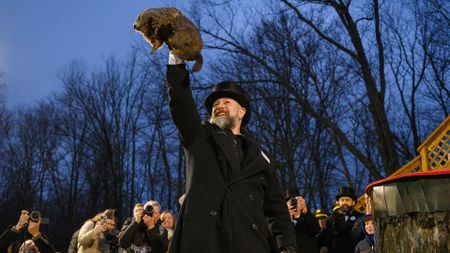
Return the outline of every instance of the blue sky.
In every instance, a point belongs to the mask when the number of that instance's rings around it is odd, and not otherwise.
[[[113,55],[123,58],[135,41],[143,38],[133,30],[132,23],[139,13],[147,8],[169,6],[182,7],[177,5],[177,1],[151,0],[0,0],[0,69],[5,73],[0,83],[6,83],[7,105],[12,106],[23,104],[32,104],[48,95],[53,91],[57,92],[61,87],[61,82],[57,79],[56,72],[68,64],[74,59],[83,60],[89,67],[94,69],[98,66],[102,66],[103,59]]]

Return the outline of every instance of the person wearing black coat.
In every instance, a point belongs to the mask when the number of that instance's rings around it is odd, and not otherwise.
[[[119,246],[124,249],[127,253],[142,252],[163,253],[167,251],[168,247],[168,241],[167,230],[163,228],[159,219],[160,206],[158,202],[154,201],[150,201],[145,204],[136,204],[133,218],[128,218],[124,223],[121,230],[118,235]],[[145,208],[148,206],[152,206],[152,208]],[[151,210],[151,213],[147,211],[145,210]]]
[[[353,252],[358,241],[353,238],[352,233],[352,229],[356,221],[364,215],[353,209],[357,199],[353,189],[349,187],[342,187],[339,189],[339,193],[336,197],[336,201],[338,202],[338,206],[328,218],[327,221],[327,227],[331,229],[333,236],[330,252],[333,253],[349,253]]]
[[[316,237],[318,241],[318,252],[321,253],[327,253],[331,247],[331,242],[333,238],[333,234],[331,230],[327,227],[326,220],[328,216],[328,212],[326,210],[322,209],[316,209],[314,212],[315,218],[316,218],[318,222],[320,227],[320,231],[316,236]]]
[[[17,253],[24,242],[31,239],[38,249],[40,253],[55,253],[55,249],[53,247],[50,243],[48,237],[44,234],[40,232],[40,224],[41,222],[40,217],[38,220],[34,220],[30,219],[30,213],[26,210],[22,210],[18,223],[14,226],[9,226],[0,236],[0,252]]]
[[[208,95],[205,101],[205,106],[211,117],[209,122],[202,122],[191,92],[188,72],[184,63],[171,54],[166,74],[171,115],[176,126],[185,152],[186,164],[186,196],[180,211],[170,251],[172,253],[189,253],[193,252],[204,253],[270,253],[279,250],[283,252],[295,252],[296,246],[293,229],[280,187],[270,159],[262,150],[256,140],[243,128],[250,119],[250,105],[242,87],[231,81],[221,82],[213,87],[213,92]],[[271,247],[271,241],[275,241],[276,249]]]
[[[295,231],[297,246],[297,253],[318,253],[318,244],[316,236],[320,231],[320,227],[318,222],[314,215],[310,212],[303,197],[299,196],[295,196],[297,197],[290,198],[287,203],[288,205],[292,221]],[[295,203],[291,202],[295,199]],[[295,206],[292,205],[295,204]]]

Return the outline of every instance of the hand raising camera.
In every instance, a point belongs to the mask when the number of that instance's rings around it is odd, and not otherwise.
[[[101,218],[95,225],[94,230],[94,236],[96,236],[101,233],[106,231],[107,230],[107,226],[106,217],[105,218]]]
[[[134,220],[138,223],[141,223],[142,219],[144,213],[143,206],[138,206],[140,207],[135,208],[133,215]]]
[[[144,223],[147,227],[147,229],[151,229],[155,227],[155,223],[154,218],[146,214],[145,214],[142,219],[143,219]]]
[[[40,235],[40,226],[41,220],[34,221],[30,219],[29,221],[28,228],[28,232],[34,237],[36,237]]]
[[[296,219],[297,219],[301,216],[299,215],[305,214],[308,212],[308,208],[307,207],[306,202],[303,197],[299,196],[289,199],[288,206],[291,217],[293,217]]]
[[[18,231],[22,229],[28,222],[29,218],[29,212],[26,210],[22,210],[20,215],[19,220],[14,229]]]

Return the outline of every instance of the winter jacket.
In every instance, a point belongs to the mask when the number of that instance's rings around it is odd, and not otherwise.
[[[25,227],[20,230],[19,231],[15,230],[14,226],[9,226],[0,236],[0,252],[3,253],[7,252],[8,253],[17,253],[22,244],[27,240],[31,239],[35,244],[41,253],[55,253],[55,250],[49,241],[45,234],[41,233],[41,235],[33,238],[29,232],[27,231],[27,227]]]

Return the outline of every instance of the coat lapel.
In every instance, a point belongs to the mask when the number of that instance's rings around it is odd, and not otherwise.
[[[269,159],[264,155],[260,149],[250,138],[246,138],[245,145],[243,144],[244,154],[243,168],[237,168],[238,174],[234,174],[229,183],[235,182],[242,179],[253,175],[258,173],[266,168],[270,165]],[[214,140],[216,144],[217,149],[224,155],[226,160],[229,167],[234,164],[233,149],[232,145],[233,137],[230,135],[234,134],[229,130],[224,130],[219,128],[215,126],[211,126],[213,127],[212,135]],[[236,168],[232,169],[236,171]],[[225,175],[227,173],[224,171]]]
[[[252,157],[252,159],[249,164],[242,169],[241,173],[230,182],[230,184],[243,179],[254,175],[266,169],[269,165],[269,164],[265,158],[260,153],[255,157]]]
[[[229,131],[219,129],[214,131],[213,132],[213,138],[217,145],[216,146],[225,156],[225,157],[228,162],[228,164],[231,164],[231,159],[233,159],[232,154],[232,144],[231,146],[232,137],[229,135],[233,134]]]

